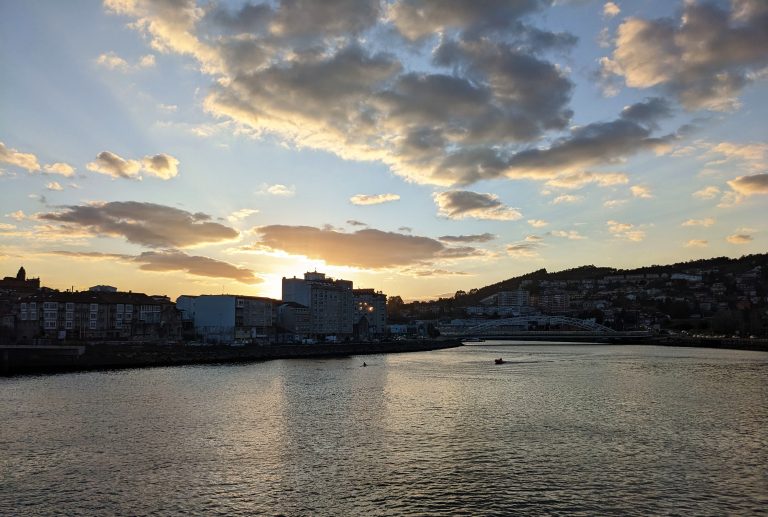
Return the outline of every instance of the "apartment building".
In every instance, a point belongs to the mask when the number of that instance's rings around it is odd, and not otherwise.
[[[384,293],[378,292],[371,288],[353,289],[354,312],[355,310],[354,324],[360,327],[362,319],[365,318],[366,333],[368,337],[381,336],[386,333],[386,328],[387,313],[386,308],[387,298]],[[364,337],[366,336],[358,331],[358,337]]]
[[[340,339],[351,337],[353,333],[354,317],[355,313],[354,306],[353,282],[346,280],[335,280],[317,272],[306,272],[303,279],[294,277],[282,279],[282,297],[284,302],[294,302],[309,308],[311,335],[316,338],[324,338],[328,336],[335,336]]]
[[[173,303],[166,296],[150,296],[142,293],[122,292],[100,292],[96,291],[76,292],[43,291],[36,294],[18,298],[15,303],[14,311],[17,317],[17,332],[20,339],[25,341],[37,338],[97,341],[149,341],[159,339],[178,339],[180,335],[180,316]]]

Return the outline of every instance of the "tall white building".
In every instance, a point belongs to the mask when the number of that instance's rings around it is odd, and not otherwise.
[[[352,281],[342,280],[334,280],[325,276],[325,274],[316,272],[306,272],[303,279],[295,278],[282,278],[282,298],[284,302],[294,302],[305,306],[309,308],[311,334],[317,337],[334,336],[341,338],[350,337],[353,333],[354,310],[353,287]]]

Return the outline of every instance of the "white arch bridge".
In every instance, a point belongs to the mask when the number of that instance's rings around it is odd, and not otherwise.
[[[563,316],[553,316],[540,315],[536,316],[522,316],[500,319],[465,321],[438,326],[442,335],[483,336],[543,332],[573,332],[604,335],[617,334],[618,332],[606,326],[597,323],[593,320],[587,320]]]

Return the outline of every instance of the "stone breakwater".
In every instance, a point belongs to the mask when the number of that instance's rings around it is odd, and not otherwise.
[[[2,375],[51,373],[96,370],[203,364],[251,362],[278,359],[325,357],[340,357],[358,355],[428,351],[461,346],[461,340],[419,340],[415,341],[398,341],[375,343],[359,343],[296,345],[281,344],[275,345],[227,346],[223,345],[201,346],[150,344],[123,344],[119,345],[101,344],[70,347],[2,347]]]

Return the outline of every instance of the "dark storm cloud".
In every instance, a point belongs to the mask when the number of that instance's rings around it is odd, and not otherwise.
[[[130,242],[156,248],[186,247],[206,243],[213,243],[235,239],[239,234],[236,230],[218,223],[208,221],[211,217],[203,213],[192,213],[172,207],[152,203],[128,201],[130,202],[114,202],[62,207],[59,211],[37,215],[39,219],[85,228],[97,235],[116,237],[123,237]]]

